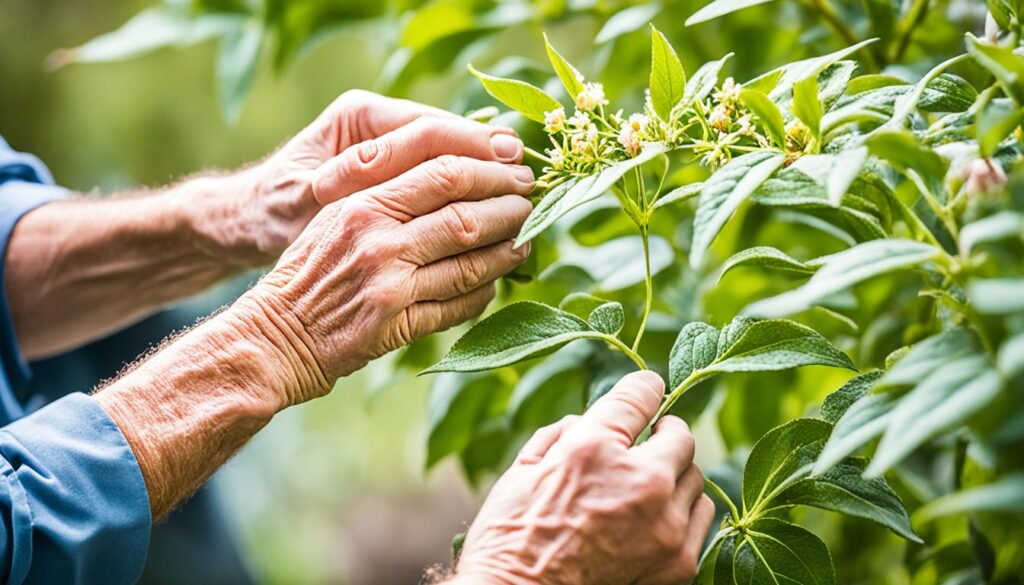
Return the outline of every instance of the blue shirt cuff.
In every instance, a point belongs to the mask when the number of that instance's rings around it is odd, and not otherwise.
[[[7,246],[16,224],[28,212],[46,203],[66,197],[68,191],[62,187],[17,181],[0,183],[0,364],[5,375],[16,395],[24,391],[30,379],[30,371],[18,345],[4,283]],[[12,405],[7,405],[9,411]]]
[[[10,496],[7,532],[8,583],[128,584],[137,582],[144,566],[152,525],[148,493],[135,456],[117,425],[90,396],[75,392],[0,430],[0,474],[4,481],[1,491]]]

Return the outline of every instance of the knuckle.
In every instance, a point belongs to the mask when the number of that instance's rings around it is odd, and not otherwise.
[[[487,267],[479,256],[475,255],[464,255],[456,256],[456,264],[458,272],[455,279],[455,286],[460,294],[465,294],[477,288],[484,283],[487,273]]]
[[[343,108],[359,108],[369,103],[378,94],[362,89],[351,89],[342,93],[335,101],[336,105]]]
[[[415,138],[417,142],[428,142],[441,136],[446,132],[446,126],[442,120],[433,116],[420,116],[409,123],[409,129]]]
[[[454,204],[446,206],[447,222],[447,227],[455,242],[464,249],[473,249],[478,245],[482,237],[482,225],[475,215],[465,206]]]
[[[370,167],[376,167],[385,166],[390,158],[391,148],[386,140],[371,139],[358,143],[355,147],[355,154],[354,161],[364,170]]]
[[[643,494],[649,499],[661,499],[669,497],[674,491],[676,483],[676,478],[669,469],[660,465],[648,465],[642,474],[642,485],[646,487],[646,492]]]
[[[467,163],[463,158],[454,155],[446,154],[434,159],[431,175],[439,189],[443,192],[450,194],[452,199],[460,199],[471,190],[473,178]]]

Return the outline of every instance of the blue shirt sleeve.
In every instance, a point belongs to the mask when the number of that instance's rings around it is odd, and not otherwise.
[[[142,572],[148,547],[151,523],[149,498],[137,461],[118,427],[91,397],[75,392],[7,426],[0,430],[0,548],[4,557],[4,582],[11,584],[133,584]]]
[[[30,379],[30,371],[19,349],[6,296],[3,267],[9,239],[18,220],[30,210],[66,195],[66,190],[56,186],[47,168],[36,157],[13,151],[0,138],[0,426],[0,461],[0,581],[11,585],[60,584],[83,585],[115,585],[135,583],[142,571],[149,542],[151,522],[148,494],[136,459],[120,430],[92,398],[82,394],[71,394],[26,416],[23,391]]]

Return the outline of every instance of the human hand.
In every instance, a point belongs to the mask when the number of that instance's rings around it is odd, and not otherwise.
[[[237,302],[233,310],[242,312],[260,337],[273,340],[282,354],[281,363],[295,372],[295,381],[281,398],[280,408],[327,393],[336,378],[353,372],[372,359],[430,333],[448,328],[480,313],[495,294],[494,281],[527,259],[528,246],[513,250],[512,240],[533,208],[525,196],[533,187],[533,172],[527,167],[461,156],[443,155],[424,161],[400,175],[328,205],[315,218],[267,276]]]
[[[673,584],[695,578],[700,550],[714,517],[714,505],[703,492],[703,476],[693,463],[694,441],[685,422],[670,415],[659,420],[650,439],[634,448],[633,443],[654,416],[664,392],[664,382],[654,372],[642,371],[628,375],[582,416],[570,416],[537,432],[523,448],[511,468],[498,480],[468,532],[452,583],[530,584]]]
[[[313,122],[267,159],[238,173],[221,177],[199,177],[194,192],[207,204],[194,206],[202,215],[197,222],[201,232],[220,256],[240,265],[260,265],[274,260],[297,236],[323,206],[364,189],[393,178],[421,163],[444,153],[507,163],[519,163],[524,149],[513,131],[472,122],[440,109],[405,100],[390,98],[360,90],[343,93]],[[209,198],[210,191],[222,196]]]

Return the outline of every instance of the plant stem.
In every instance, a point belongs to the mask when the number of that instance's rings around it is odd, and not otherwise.
[[[853,32],[843,21],[828,2],[828,0],[810,0],[810,5],[841,38],[848,45],[852,45],[858,42],[856,35]],[[860,49],[864,56],[865,63],[871,71],[880,71],[879,66],[874,55],[867,47]]]
[[[649,236],[647,226],[645,225],[640,227],[643,248],[645,267],[645,302],[641,322],[632,347],[632,352],[637,352],[645,330],[649,316],[653,300],[653,287],[651,271]]]
[[[524,146],[524,154],[531,156],[539,160],[548,164],[553,164],[550,158],[539,152],[529,147]]]
[[[904,17],[899,23],[897,27],[897,41],[889,59],[891,63],[898,63],[903,57],[909,45],[910,40],[914,31],[926,13],[929,0],[913,0]]]
[[[740,517],[739,513],[735,505],[721,487],[709,478],[705,477],[705,485],[721,500],[727,505],[732,515],[734,521],[739,521]]]
[[[690,388],[714,373],[704,370],[695,370],[675,388],[671,391],[662,404],[654,418],[654,423],[664,416],[681,396]]]
[[[638,354],[619,339],[617,337],[610,335],[602,335],[600,338],[604,340],[619,350],[632,360],[641,370],[645,370],[649,369],[644,359]]]

